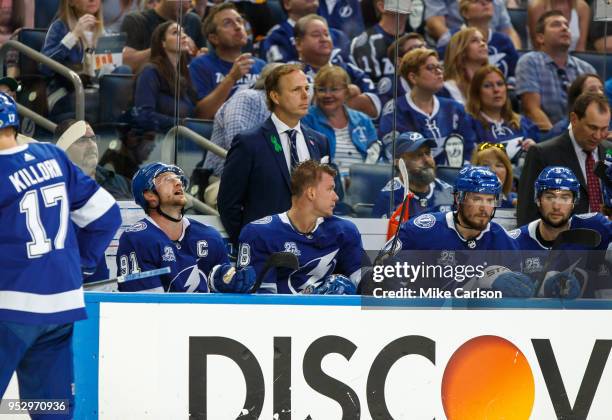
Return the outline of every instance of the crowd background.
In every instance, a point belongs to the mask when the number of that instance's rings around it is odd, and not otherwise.
[[[331,162],[340,170],[336,187],[342,203],[336,207],[336,214],[369,217],[376,202],[375,216],[390,215],[398,203],[389,198],[397,173],[390,164],[403,156],[395,152],[397,135],[416,131],[437,144],[430,143],[435,179],[451,183],[461,165],[471,162],[506,168],[500,176],[504,185],[504,208],[518,207],[521,221],[521,199],[516,200],[528,148],[568,132],[571,108],[579,93],[612,91],[606,52],[612,48],[605,22],[594,21],[594,4],[584,1],[534,0],[527,2],[512,0],[416,0],[409,15],[385,11],[383,0],[282,0],[209,2],[201,0],[5,0],[0,3],[0,43],[17,39],[78,73],[85,89],[85,119],[95,134],[99,173],[104,168],[126,184],[143,163],[161,160],[181,166],[192,179],[191,193],[215,209],[225,158],[203,151],[185,136],[165,136],[176,125],[184,125],[228,151],[236,135],[263,124],[270,115],[265,96],[266,65],[273,63],[299,63],[310,82],[309,109],[301,123],[325,135],[329,142]],[[10,48],[4,60],[6,74],[16,80],[2,79],[0,87],[13,93],[20,104],[41,114],[55,125],[75,117],[74,87],[66,78]],[[57,141],[51,131],[25,117],[21,133],[42,141]],[[462,147],[451,150],[449,139],[461,138]],[[609,146],[606,133],[595,134],[604,148]],[[483,149],[482,143],[504,145],[494,151]],[[419,193],[427,195],[429,187],[421,185]]]

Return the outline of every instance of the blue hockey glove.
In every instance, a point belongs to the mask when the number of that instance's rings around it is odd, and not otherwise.
[[[514,272],[508,271],[500,274],[495,279],[491,285],[491,289],[503,292],[502,293],[503,297],[532,297],[535,292],[535,285],[531,278],[528,276],[519,272]]]
[[[356,287],[351,280],[347,277],[343,275],[330,275],[326,277],[321,285],[314,289],[313,294],[328,295],[356,295]]]
[[[579,281],[574,274],[567,272],[560,272],[546,279],[544,285],[544,293],[545,297],[563,298],[574,299],[579,297],[581,293],[581,286]]]
[[[209,277],[209,288],[212,292],[233,293],[246,293],[252,289],[256,279],[256,275],[255,271],[251,266],[247,266],[237,271],[231,264],[223,264],[214,267]]]

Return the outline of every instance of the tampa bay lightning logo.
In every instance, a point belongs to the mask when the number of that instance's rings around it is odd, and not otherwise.
[[[345,5],[347,6],[342,7],[339,12],[340,17],[344,18],[348,18],[349,17],[353,14],[353,10],[351,6],[349,5]]]
[[[336,265],[336,261],[335,257],[339,250],[339,248],[319,258],[314,259],[308,262],[289,275],[288,280],[288,286],[292,294],[302,294],[300,293],[311,291],[322,283],[323,279],[328,275],[332,273]]]
[[[175,276],[170,283],[168,290],[170,292],[183,292],[187,293],[198,292],[203,292],[207,291],[207,277],[199,268],[197,264],[192,266],[186,267]]]
[[[426,214],[421,215],[414,219],[414,224],[418,227],[424,229],[428,229],[434,226],[436,222],[435,216],[431,214],[428,213]]]

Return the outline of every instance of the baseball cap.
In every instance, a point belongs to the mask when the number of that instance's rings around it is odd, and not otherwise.
[[[425,139],[420,133],[416,132],[404,132],[397,137],[396,144],[395,157],[398,158],[404,153],[409,152],[413,152],[419,149],[421,146],[426,145],[431,148],[435,148],[437,146],[437,142],[431,138]]]

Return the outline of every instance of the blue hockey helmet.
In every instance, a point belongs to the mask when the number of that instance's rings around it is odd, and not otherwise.
[[[496,174],[488,167],[465,165],[460,171],[455,181],[454,188],[454,193],[460,193],[471,192],[485,194],[492,194],[499,198],[502,190],[502,186]]]
[[[573,171],[568,168],[559,166],[549,166],[542,170],[534,184],[534,200],[538,200],[543,191],[548,190],[568,190],[573,192],[574,196],[574,204],[579,200],[580,192],[580,184]]]
[[[0,92],[0,128],[14,127],[17,131],[19,127],[19,118],[16,104],[13,98],[8,95],[4,93]]]
[[[154,179],[162,173],[170,172],[174,173],[180,177],[183,185],[184,190],[186,190],[188,186],[188,181],[182,169],[175,165],[166,164],[161,162],[153,162],[142,167],[137,171],[132,180],[132,190],[135,202],[147,212],[148,204],[144,197],[144,192],[148,190],[155,192],[155,188]]]

